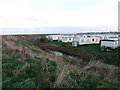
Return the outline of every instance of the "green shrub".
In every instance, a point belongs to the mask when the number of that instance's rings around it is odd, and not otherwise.
[[[96,79],[98,78],[94,78],[93,75],[89,75],[91,74],[87,75],[87,79],[86,77],[82,84],[82,87],[85,88],[97,88],[97,87],[99,83],[100,82]]]
[[[45,50],[47,49],[43,46],[41,46],[39,47],[43,50]]]
[[[120,83],[118,83],[111,81],[104,81],[104,82],[101,86],[100,84],[98,88],[120,88]]]
[[[71,43],[69,42],[65,43],[64,42],[62,46],[65,47],[70,47],[71,45]]]
[[[40,40],[40,42],[48,42],[48,39],[46,37],[42,37]]]

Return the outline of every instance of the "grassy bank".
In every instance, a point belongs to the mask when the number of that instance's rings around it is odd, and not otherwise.
[[[119,59],[119,55],[118,55],[120,52],[120,48],[118,48],[118,49],[107,52],[108,51],[101,51],[100,49],[100,45],[91,45],[81,46],[75,47],[71,46],[67,47],[62,47],[62,43],[61,42],[53,41],[49,41],[48,43],[52,45],[54,45],[57,47],[53,48],[52,48],[52,46],[47,48],[50,48],[51,50],[54,49],[52,50],[57,50],[62,52],[68,54],[75,56],[79,56],[78,57],[83,59],[84,61],[88,61],[92,59],[94,59],[102,61],[106,63],[119,66],[120,61]]]
[[[116,55],[116,54],[120,53],[120,48],[113,50],[109,52],[105,51],[101,51],[100,46],[101,45],[82,45],[84,46],[72,47],[74,46],[66,47],[66,49],[80,50],[84,50],[90,52],[100,53],[105,54],[112,54]],[[49,41],[49,43],[57,46],[61,46],[62,48],[62,42],[54,41]]]
[[[16,41],[7,41],[3,41],[2,54],[3,52],[2,67],[2,85],[3,89],[6,88],[32,88],[34,89],[39,88],[37,89],[44,88],[93,88],[119,88],[119,81],[120,81],[118,76],[120,73],[117,66],[106,64],[104,62],[100,62],[96,60],[92,60],[91,54],[93,54],[93,56],[96,56],[92,53],[87,53],[81,50],[73,49],[65,48],[59,47],[59,43],[58,45],[54,45],[49,43],[42,43],[36,38],[32,37],[28,38],[27,36],[23,37],[16,37],[19,39]],[[47,51],[51,51],[52,50],[60,50],[64,52],[78,55],[83,59],[71,59],[68,57],[60,57],[55,55]],[[84,65],[85,60],[88,60],[86,65],[85,63]],[[14,45],[14,48],[13,46],[12,48],[10,44]]]

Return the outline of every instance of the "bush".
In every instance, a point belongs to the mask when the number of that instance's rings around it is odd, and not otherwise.
[[[43,46],[41,46],[39,47],[43,50],[45,50],[47,49]]]
[[[42,37],[40,40],[40,42],[48,42],[48,39],[46,37]]]
[[[88,76],[87,74],[87,79],[86,77],[82,84],[82,87],[85,88],[97,88],[97,87],[99,84],[99,80],[96,79],[98,78],[94,78],[94,76],[89,74]]]
[[[65,43],[64,42],[62,46],[65,47],[70,47],[71,45],[71,43],[69,42]]]

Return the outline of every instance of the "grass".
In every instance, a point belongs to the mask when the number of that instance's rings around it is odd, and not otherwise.
[[[114,69],[118,69],[118,67],[113,65],[108,64],[101,62],[100,62],[96,64],[98,65],[96,66],[100,66],[106,68]]]
[[[100,46],[101,45],[83,45],[85,46],[72,47],[74,46],[66,47],[66,49],[80,50],[84,50],[90,52],[100,53],[107,54],[115,54],[113,55],[117,54],[116,55],[119,53],[120,53],[120,48],[113,50],[109,52],[105,51],[101,51]],[[53,41],[49,41],[49,43],[54,45],[61,46],[62,46],[62,43],[61,42]]]
[[[41,63],[41,61],[43,60],[39,59],[28,57],[26,62],[24,63],[23,61],[23,63],[19,61],[17,61],[18,57],[16,59],[15,55],[13,56],[8,57],[10,58],[5,58],[4,56],[3,61],[3,74],[2,72],[3,78],[2,80],[3,84],[2,83],[3,87],[4,88],[40,88],[53,87],[56,76],[56,71],[57,73],[56,69],[57,69],[56,65],[57,64],[52,61],[46,61],[45,65],[44,68],[47,68],[45,69],[49,71],[46,71],[42,70]],[[18,74],[14,72],[17,72],[17,70],[20,70],[21,68],[21,70]],[[46,78],[45,75],[45,74],[47,74]],[[49,67],[45,67],[46,65]],[[43,72],[44,74],[41,73]],[[46,79],[47,77],[47,80],[44,79]],[[44,83],[43,81],[44,80]]]
[[[16,45],[21,46],[28,46],[26,45],[28,44],[23,41],[16,41]]]
[[[3,71],[2,75],[3,77],[2,81],[3,83],[3,88],[53,88],[56,81],[57,77],[59,74],[58,72],[61,67],[60,63],[57,63],[48,59],[41,58],[33,58],[29,56],[27,57],[25,57],[25,61],[23,62],[18,59],[24,60],[23,53],[19,54],[20,53],[9,53],[9,56],[7,57],[4,56],[2,61]],[[105,80],[100,78],[101,77],[96,77],[91,74],[82,72],[80,72],[71,68],[71,66],[69,67],[65,67],[70,69],[68,74],[58,86],[58,88],[96,88],[118,88],[119,84],[119,83],[112,81]],[[82,50],[80,49],[91,51],[93,50],[97,52],[100,50],[98,50],[99,46],[94,47],[96,46],[91,45],[91,46],[73,47],[68,47],[65,49],[69,49]],[[17,42],[17,45],[22,46],[26,46],[27,48],[28,44],[30,47],[31,44],[30,45],[28,43],[22,42],[18,41],[20,42]],[[59,42],[55,42],[49,41],[49,43],[59,46],[61,46],[63,45]],[[103,67],[108,67],[113,68],[113,66],[107,65],[103,63],[98,64]],[[5,50],[3,50],[3,54],[7,55],[7,48],[5,52]],[[66,65],[68,61],[66,59],[66,64],[62,63],[65,65]],[[35,46],[31,46],[32,47],[40,47],[39,46]],[[34,49],[33,52],[36,52]],[[31,48],[29,49],[33,50]],[[73,64],[75,62],[74,60]],[[115,66],[114,68],[116,68]],[[66,70],[68,70],[67,68]]]
[[[62,46],[62,43],[57,41],[48,41],[48,43],[59,46]]]
[[[101,79],[100,77],[94,77],[94,75],[87,73],[81,72],[77,72],[79,71],[73,70],[71,69],[69,74],[66,78],[67,83],[63,81],[64,82],[57,87],[59,88],[63,87],[61,88],[67,88],[65,87],[70,88],[92,88],[90,89],[95,88],[119,88],[119,83],[117,83],[113,81]]]

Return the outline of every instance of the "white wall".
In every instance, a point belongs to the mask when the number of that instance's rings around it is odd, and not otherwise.
[[[57,39],[61,36],[59,35],[49,35],[48,38],[50,40],[59,40]]]
[[[66,43],[67,42],[72,42],[74,37],[62,37],[62,42]]]
[[[114,49],[118,47],[118,41],[113,41],[115,42],[111,41],[101,41],[101,48],[103,46],[110,47]]]
[[[99,44],[100,39],[96,37],[91,37],[93,38],[89,37],[78,37],[73,39],[75,40],[73,41],[77,41],[79,45],[90,44]],[[93,40],[94,38],[94,42]]]

